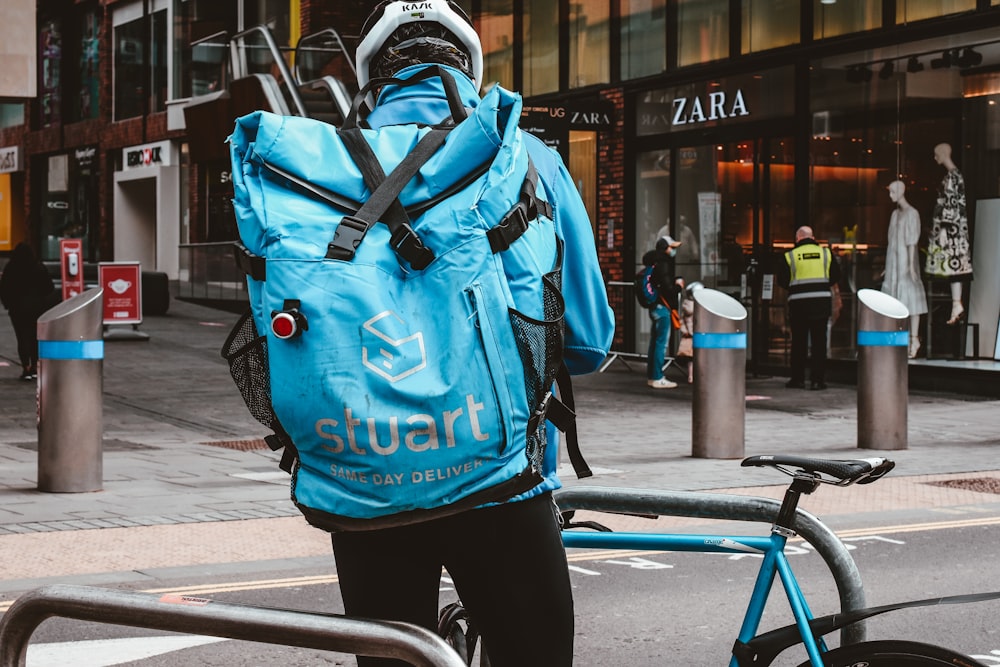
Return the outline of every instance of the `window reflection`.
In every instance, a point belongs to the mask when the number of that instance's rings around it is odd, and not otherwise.
[[[483,80],[484,88],[496,82],[507,88],[513,88],[513,12],[511,3],[504,0],[483,0],[481,12],[476,16],[476,28],[482,43],[484,62],[484,71]]]
[[[897,0],[896,22],[900,24],[966,11],[973,11],[976,7],[976,0]]]
[[[728,57],[729,53],[729,0],[680,0],[678,7],[678,64],[682,66],[701,63]]]
[[[570,4],[569,13],[569,62],[570,74],[569,87],[573,88],[609,82],[609,0],[582,0]]]
[[[559,54],[559,41],[554,29],[558,24],[558,0],[525,0],[523,22],[523,46],[524,52],[522,93],[532,95],[559,90],[558,72]]]
[[[621,79],[631,79],[660,73],[666,70],[666,0],[621,0]]]
[[[814,24],[813,34],[816,39],[822,39],[850,33],[874,29],[880,27],[882,22],[882,0],[854,0],[840,1],[833,4],[826,3],[821,0],[813,0]]]
[[[800,32],[800,0],[742,0],[742,53],[746,54],[798,43]]]

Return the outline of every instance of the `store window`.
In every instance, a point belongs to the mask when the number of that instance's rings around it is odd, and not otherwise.
[[[584,0],[569,4],[569,87],[574,88],[609,82],[610,72],[609,43],[610,32],[608,0]]]
[[[183,0],[175,3],[176,20],[173,89],[173,98],[180,99],[216,92],[226,87],[228,76],[228,36],[237,33],[238,9],[235,3],[212,0]]]
[[[64,238],[79,238],[83,240],[84,257],[85,261],[96,261],[98,254],[98,229],[99,213],[97,147],[91,146],[78,148],[70,152],[35,159],[33,164],[43,203],[39,210],[41,245],[40,255],[43,260],[57,260],[59,256],[59,239]]]
[[[535,95],[559,90],[559,40],[555,31],[559,23],[559,0],[524,0],[523,19],[523,41],[524,59],[522,65],[523,79],[522,90],[525,95]]]
[[[511,3],[504,0],[483,0],[481,10],[476,19],[476,28],[482,43],[484,62],[484,71],[483,80],[484,88],[496,82],[508,88],[513,88],[513,52],[514,36],[513,11]]]
[[[814,26],[813,35],[815,39],[821,39],[879,28],[882,22],[882,0],[856,0],[852,2],[839,2],[831,4],[822,0],[813,0]]]
[[[0,128],[14,127],[25,124],[25,105],[22,103],[0,103]]]
[[[745,54],[757,52],[798,43],[800,39],[800,0],[741,0],[742,14],[741,51]]]
[[[621,78],[625,80],[658,74],[666,70],[667,33],[666,26],[666,0],[621,0]]]
[[[597,215],[597,131],[570,130],[569,135],[569,150],[568,169],[574,180],[585,206],[595,234],[598,220]]]
[[[814,131],[810,150],[810,219],[819,238],[827,240],[840,256],[846,282],[843,286],[846,317],[851,317],[850,301],[859,288],[881,288],[887,253],[891,252],[890,223],[896,207],[886,187],[895,180],[902,183],[905,200],[916,210],[921,225],[916,266],[926,286],[927,312],[920,323],[924,347],[940,350],[949,346],[946,327],[951,301],[948,281],[934,279],[925,272],[929,243],[937,212],[936,205],[947,170],[935,158],[938,145],[949,145],[951,156],[964,181],[967,217],[974,245],[977,209],[1000,196],[1000,114],[996,110],[1000,104],[1000,58],[988,43],[1000,43],[994,30],[964,33],[957,44],[954,36],[901,45],[887,59],[884,51],[858,53],[814,62],[811,68],[811,98]],[[852,328],[833,338],[834,351],[849,352],[853,347]],[[846,74],[861,67],[888,72],[886,76],[860,77]],[[848,319],[842,326],[854,326]]]
[[[40,61],[38,94],[39,106],[39,123],[43,128],[52,126],[62,121],[62,36],[61,23],[55,20],[47,20],[41,23],[39,34],[39,57]]]
[[[115,9],[113,17],[114,41],[114,119],[119,120],[165,110],[168,91],[167,0],[154,0],[150,4],[144,1],[124,5]]]
[[[98,13],[93,10],[83,12],[77,25],[79,32],[75,41],[78,52],[78,58],[69,57],[66,62],[72,70],[71,74],[74,81],[77,93],[74,97],[72,114],[74,120],[84,120],[97,118],[99,113],[100,76],[99,67],[99,41],[100,25]]]
[[[678,66],[685,66],[718,60],[729,56],[729,0],[680,0],[678,4]]]
[[[900,24],[962,12],[976,10],[976,0],[897,0],[896,23]]]

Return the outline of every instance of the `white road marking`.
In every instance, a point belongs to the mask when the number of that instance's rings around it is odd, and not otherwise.
[[[29,644],[26,664],[30,667],[63,667],[74,664],[86,664],[90,667],[108,667],[194,647],[228,640],[223,638],[186,635],[174,635],[170,636],[124,638],[114,639],[42,644]]]

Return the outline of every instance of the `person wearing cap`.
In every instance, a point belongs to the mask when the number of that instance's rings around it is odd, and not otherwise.
[[[345,611],[348,615],[412,623],[434,631],[437,625],[442,568],[446,569],[483,642],[492,667],[563,667],[573,663],[574,612],[567,562],[551,492],[561,485],[556,474],[558,451],[553,428],[549,428],[540,485],[506,502],[462,511],[442,518],[378,530],[333,533],[332,542]],[[391,0],[378,4],[364,24],[357,49],[356,66],[360,87],[385,76],[408,80],[434,64],[452,75],[464,106],[477,107],[483,74],[482,46],[470,20],[458,6],[445,0],[432,0],[416,4]],[[554,224],[564,248],[562,271],[565,305],[564,360],[571,374],[592,373],[604,360],[614,333],[614,316],[608,301],[589,218],[574,182],[557,153],[526,132],[521,134],[548,202],[552,205]],[[366,119],[371,128],[407,123],[438,124],[452,115],[442,79],[435,76],[405,87],[386,82],[374,94],[374,106]],[[401,661],[358,657],[359,667],[406,665]]]
[[[840,277],[839,264],[830,248],[819,245],[813,237],[813,229],[808,226],[802,226],[796,232],[796,245],[784,255],[784,262],[778,262],[777,282],[788,291],[788,307],[791,332],[791,377],[785,386],[789,388],[805,388],[805,375],[808,356],[811,390],[826,390],[825,373],[827,354],[827,325],[835,311],[839,311],[840,296],[838,284]]]
[[[675,276],[675,258],[682,243],[666,235],[658,239],[654,250],[648,251],[643,257],[644,266],[653,266],[652,282],[659,295],[659,301],[649,312],[652,323],[647,354],[647,386],[656,389],[668,389],[677,387],[676,383],[664,377],[663,369],[666,361],[666,354],[673,325],[672,321],[678,305],[678,290],[682,285]]]

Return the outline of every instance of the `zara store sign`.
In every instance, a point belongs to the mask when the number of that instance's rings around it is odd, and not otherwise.
[[[738,76],[699,82],[667,89],[653,90],[643,94],[636,106],[636,130],[639,135],[660,134],[760,119],[794,115],[793,74],[791,67],[786,67],[759,74]]]

